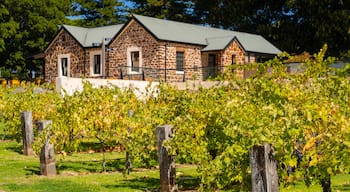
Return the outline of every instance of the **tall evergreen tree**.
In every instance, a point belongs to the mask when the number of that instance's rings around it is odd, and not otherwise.
[[[116,0],[75,0],[72,5],[73,12],[72,13],[73,16],[77,16],[80,18],[75,21],[80,26],[92,27],[109,25],[119,23],[123,21],[123,3]]]
[[[292,16],[294,19],[295,30],[300,34],[299,47],[299,52],[305,50],[310,52],[314,52],[320,48],[322,44],[327,43],[329,48],[329,52],[333,55],[337,55],[340,53],[350,49],[350,1],[336,0],[309,0],[307,1],[291,1],[291,7],[293,8],[293,12]]]
[[[135,7],[131,12],[133,13],[154,17],[165,19],[185,22],[192,23],[196,23],[195,17],[193,15],[193,11],[194,5],[192,1],[190,0],[132,0],[130,1],[135,3]]]
[[[350,40],[350,1],[336,0],[302,0],[298,1],[292,0],[284,0],[278,1],[268,0],[264,1],[256,0],[237,0],[233,1],[227,0],[218,0],[208,1],[194,0],[195,7],[194,10],[194,15],[198,18],[201,23],[205,23],[215,27],[219,27],[260,34],[275,44],[283,50],[293,53],[300,53],[304,51],[315,52],[321,48],[324,43],[328,44],[330,54],[337,56],[342,52],[346,52],[349,48]]]
[[[71,4],[65,0],[2,0],[0,3],[0,57],[2,58],[0,61],[0,67],[15,70],[18,72],[24,72],[30,62],[31,61],[26,59],[33,54],[42,51],[48,44],[58,30],[58,25],[63,23],[66,19],[65,17]]]

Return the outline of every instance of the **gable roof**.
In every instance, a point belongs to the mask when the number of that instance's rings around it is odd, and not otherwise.
[[[62,25],[63,28],[69,33],[80,43],[82,47],[92,47],[101,46],[102,40],[104,37],[106,40],[105,44],[106,42],[107,44],[110,40],[112,38],[118,33],[121,28],[122,28],[123,24],[117,24],[119,25],[114,25],[102,27],[91,28],[87,28],[74,26],[66,25]]]
[[[226,30],[214,28],[191,24],[148,17],[134,14],[133,17],[136,20],[155,36],[157,39],[162,40],[193,44],[201,45],[205,46],[201,51],[221,50],[225,49],[227,45],[231,42],[233,38],[236,38],[247,52],[252,52],[270,54],[277,54],[281,53],[281,51],[260,35],[253,34],[235,31]]]

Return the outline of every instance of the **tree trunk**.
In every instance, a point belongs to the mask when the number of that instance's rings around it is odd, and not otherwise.
[[[331,192],[331,179],[329,174],[327,177],[321,180],[321,184],[323,191],[324,192]]]

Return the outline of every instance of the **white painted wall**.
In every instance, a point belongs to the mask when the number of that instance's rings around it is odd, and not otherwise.
[[[92,79],[84,78],[86,79],[78,78],[63,77],[59,77],[57,78],[56,79],[56,90],[62,94],[63,95],[68,94],[66,95],[71,95],[75,92],[77,91],[81,92],[83,89],[83,81],[87,81],[91,83],[93,87],[99,87],[106,86],[110,87],[114,86],[118,87],[122,89],[126,89],[130,88],[134,91],[136,96],[141,99],[145,97],[147,93],[146,89],[149,87],[150,91],[156,91],[159,83],[155,82],[142,81],[126,80],[104,79]],[[157,95],[152,95],[155,96]]]
[[[109,86],[108,87],[116,86],[122,89],[126,89],[131,88],[135,94],[138,98],[142,99],[151,95],[146,95],[152,93],[153,93],[152,97],[156,97],[158,92],[158,87],[159,83],[157,82],[140,81],[132,80],[105,79],[92,79],[86,78],[84,79],[80,78],[62,77],[58,77],[56,80],[56,90],[63,95],[68,94],[66,95],[71,95],[77,91],[81,92],[83,89],[83,81],[87,81],[91,83],[93,87]],[[208,88],[220,86],[227,86],[229,82],[207,81],[209,82],[197,81],[188,81],[183,83],[171,83],[169,84],[176,87],[180,90],[196,90],[200,87],[204,88]],[[147,88],[149,90],[147,93]]]

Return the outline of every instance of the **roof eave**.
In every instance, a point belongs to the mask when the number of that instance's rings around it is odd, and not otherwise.
[[[277,53],[271,53],[265,52],[251,51],[248,50],[247,52],[250,53],[258,54],[269,55],[277,55],[283,52]]]
[[[51,46],[57,39],[58,35],[64,30],[79,44],[82,48],[86,48],[74,37],[64,25],[61,25],[61,27],[56,34],[54,38],[44,50],[43,52],[46,53]]]
[[[82,48],[86,47],[78,41],[74,35],[71,34],[73,33],[70,33],[68,29],[63,25],[63,27],[72,38],[73,36],[73,38]]]
[[[108,46],[115,41],[116,38],[123,32],[125,28],[127,28],[130,23],[134,20],[135,21],[139,24],[149,33],[157,40],[161,40],[153,33],[140,21],[139,21],[133,14],[130,18],[123,26],[106,45]]]
[[[210,52],[214,51],[212,52],[217,51],[221,51],[225,49],[215,49],[203,50],[202,48],[201,52]]]
[[[65,30],[61,27],[56,33],[53,39],[46,47],[43,52],[46,53],[49,48],[50,48],[53,43],[54,42],[55,42],[58,36],[61,32],[61,31]]]

